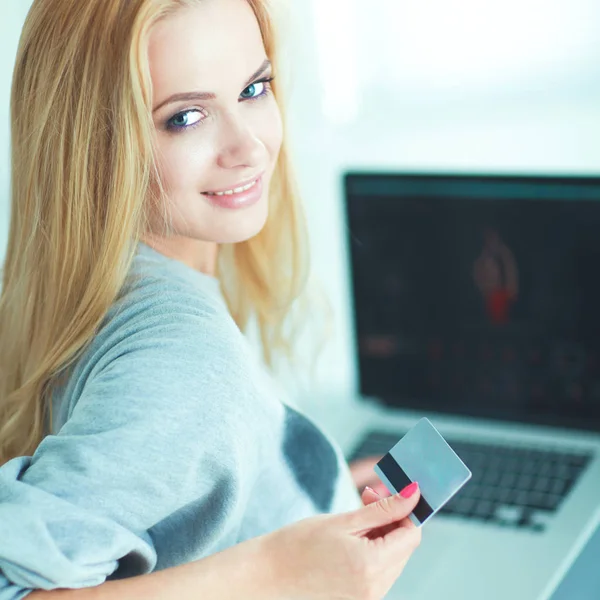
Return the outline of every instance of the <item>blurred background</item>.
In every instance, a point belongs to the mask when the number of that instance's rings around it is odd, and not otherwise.
[[[357,0],[318,0],[291,3],[291,124],[301,185],[309,214],[315,262],[337,318],[334,339],[322,364],[322,383],[332,393],[353,391],[356,384],[348,303],[347,251],[343,229],[341,173],[353,169],[412,171],[475,172],[600,173],[600,4],[595,0],[508,0],[500,3],[487,0],[374,0],[367,5]]]
[[[333,309],[334,332],[319,364],[317,388],[327,394],[347,394],[357,389],[348,301],[349,286],[342,203],[341,173],[349,169],[467,172],[600,173],[600,3],[596,0],[505,0],[499,3],[488,0],[371,0],[367,6],[358,0],[299,0],[280,4],[286,53],[282,77],[288,87],[290,132],[301,188],[308,211],[315,270]],[[21,26],[31,1],[27,0],[3,0],[0,9],[0,162],[0,259],[4,258],[8,221],[9,169],[9,93],[11,73]]]

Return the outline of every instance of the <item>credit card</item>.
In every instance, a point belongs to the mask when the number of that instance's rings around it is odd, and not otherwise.
[[[412,482],[418,482],[421,493],[421,497],[410,518],[416,526],[421,526],[442,508],[471,478],[471,472],[429,420],[424,417],[404,435],[401,439],[379,462],[374,468],[375,472],[391,493],[398,493]]]

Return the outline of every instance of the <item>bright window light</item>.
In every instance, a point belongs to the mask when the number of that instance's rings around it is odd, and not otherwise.
[[[354,121],[358,115],[360,100],[360,85],[358,69],[358,44],[359,34],[357,0],[313,0],[313,11],[315,19],[315,29],[317,46],[318,66],[323,87],[322,108],[325,119],[336,124],[342,124]]]

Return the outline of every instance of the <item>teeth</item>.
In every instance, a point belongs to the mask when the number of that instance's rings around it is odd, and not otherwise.
[[[222,196],[227,195],[231,195],[244,192],[252,188],[256,184],[258,180],[255,181],[247,185],[223,192],[206,192],[207,195]]]

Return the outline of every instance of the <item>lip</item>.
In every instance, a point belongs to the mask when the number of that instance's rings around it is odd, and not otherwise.
[[[251,188],[243,192],[219,196],[202,193],[203,197],[212,205],[220,208],[229,209],[239,209],[249,207],[257,203],[262,196],[263,190],[263,173],[257,177],[238,183],[233,187],[242,187],[256,181],[256,184]],[[210,191],[212,193],[226,191],[226,189]]]
[[[245,186],[258,180],[264,175],[264,171],[253,177],[243,181],[237,183],[231,187],[213,190],[207,190],[204,194],[208,193],[212,193],[212,194],[216,193],[225,192],[229,190]]]

